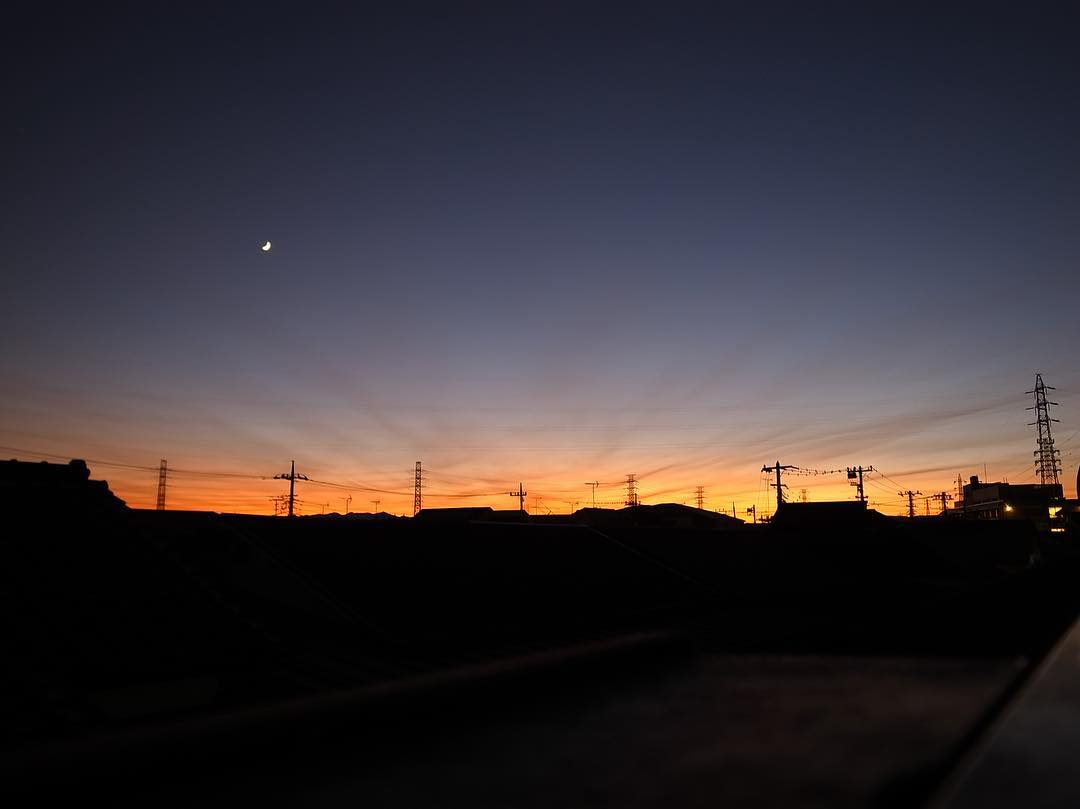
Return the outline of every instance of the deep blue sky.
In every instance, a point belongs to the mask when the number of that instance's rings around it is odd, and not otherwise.
[[[931,468],[938,488],[989,463],[1020,480],[1033,447],[1022,396],[1039,370],[1060,390],[1061,443],[1080,425],[1080,272],[1080,124],[1077,16],[1071,4],[974,5],[963,11],[896,3],[890,10],[753,4],[754,11],[700,6],[519,4],[306,8],[152,10],[138,3],[104,9],[22,9],[2,36],[5,110],[0,255],[7,330],[0,440],[7,445],[149,463],[164,455],[194,466],[273,472],[292,456],[325,474],[404,488],[415,457],[485,489],[530,477],[554,493],[592,479],[653,472],[656,495],[687,498],[697,482],[716,490],[753,490],[760,465],[776,458],[812,467],[872,462],[898,474]]]

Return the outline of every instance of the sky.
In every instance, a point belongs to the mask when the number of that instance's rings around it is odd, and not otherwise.
[[[691,502],[702,485],[707,508],[768,513],[774,496],[760,467],[777,461],[819,471],[874,465],[867,494],[887,514],[907,507],[899,490],[954,491],[957,475],[1034,482],[1030,391],[1037,371],[1055,388],[1055,433],[1071,495],[1080,457],[1080,271],[1080,63],[1074,50],[1078,16],[1072,4],[715,4],[477,4],[144,4],[18,5],[0,37],[6,120],[0,166],[0,298],[7,337],[0,355],[0,456],[30,459],[84,457],[130,506],[154,507],[159,459],[169,460],[169,507],[271,513],[291,460],[316,483],[297,484],[305,513],[340,510],[412,513],[414,462],[425,465],[425,505],[516,507],[508,492],[524,482],[530,510],[563,512],[592,502],[621,504],[626,474],[636,474],[644,503]],[[789,476],[788,498],[851,499],[844,474]]]

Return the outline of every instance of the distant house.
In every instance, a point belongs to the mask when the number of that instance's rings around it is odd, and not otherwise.
[[[965,517],[974,519],[1007,520],[1019,519],[1033,521],[1041,530],[1049,530],[1065,503],[1063,488],[1060,484],[1013,484],[997,482],[992,483],[980,482],[977,476],[972,476],[969,483],[963,487],[963,509]]]

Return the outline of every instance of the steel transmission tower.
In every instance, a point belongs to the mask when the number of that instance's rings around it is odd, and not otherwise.
[[[626,478],[627,494],[625,504],[628,507],[634,507],[639,505],[639,500],[637,490],[636,474],[628,474]]]
[[[294,459],[291,463],[290,473],[275,475],[273,479],[278,479],[289,480],[290,486],[288,500],[288,509],[287,516],[292,518],[295,514],[295,484],[296,480],[308,480],[308,476],[295,473],[295,463]]]
[[[421,462],[417,461],[415,464],[414,502],[414,516],[419,513],[422,508],[422,469]]]
[[[1034,395],[1035,404],[1025,409],[1035,411],[1037,420],[1028,425],[1038,427],[1037,449],[1034,453],[1036,467],[1042,485],[1059,484],[1061,471],[1060,458],[1060,451],[1055,449],[1051,431],[1051,423],[1060,421],[1049,416],[1049,407],[1059,404],[1048,400],[1045,392],[1056,388],[1045,385],[1039,372],[1037,373],[1035,387],[1026,393]]]
[[[165,458],[160,460],[159,479],[157,493],[156,509],[160,512],[165,510],[167,472],[167,462]]]
[[[696,505],[699,510],[703,510],[704,498],[704,486],[696,486]]]

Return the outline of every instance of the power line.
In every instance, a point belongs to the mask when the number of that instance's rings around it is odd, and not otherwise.
[[[596,488],[601,485],[597,480],[593,482],[588,482],[584,485],[591,487],[592,491],[592,507],[595,508],[596,506]]]
[[[515,492],[510,492],[509,495],[513,497],[517,497],[519,500],[519,511],[523,513],[525,512],[524,506],[525,498],[528,493],[523,488],[523,484],[519,482],[519,489]]]
[[[784,485],[782,484],[781,475],[783,471],[794,470],[799,470],[799,467],[792,465],[783,465],[777,460],[773,467],[763,466],[762,473],[775,472],[776,484],[769,484],[776,487],[776,511],[779,512],[784,501],[783,491]]]
[[[288,501],[288,517],[294,517],[295,493],[295,484],[296,480],[308,480],[307,475],[297,474],[295,470],[295,460],[291,461],[291,469],[289,474],[284,473],[274,476],[274,479],[286,479],[290,482]]]
[[[909,518],[914,518],[914,495],[922,495],[921,491],[914,491],[908,490],[904,491],[898,492],[899,495],[907,497],[908,503],[908,514]]]
[[[942,514],[945,514],[947,510],[947,502],[953,500],[952,494],[946,491],[944,491],[931,495],[929,499],[938,500],[941,502]]]
[[[875,471],[873,465],[865,468],[861,466],[853,468],[849,466],[846,470],[849,482],[857,477],[857,484],[858,500],[865,504],[866,500],[864,489],[864,483],[863,476],[865,472],[870,472]]]

